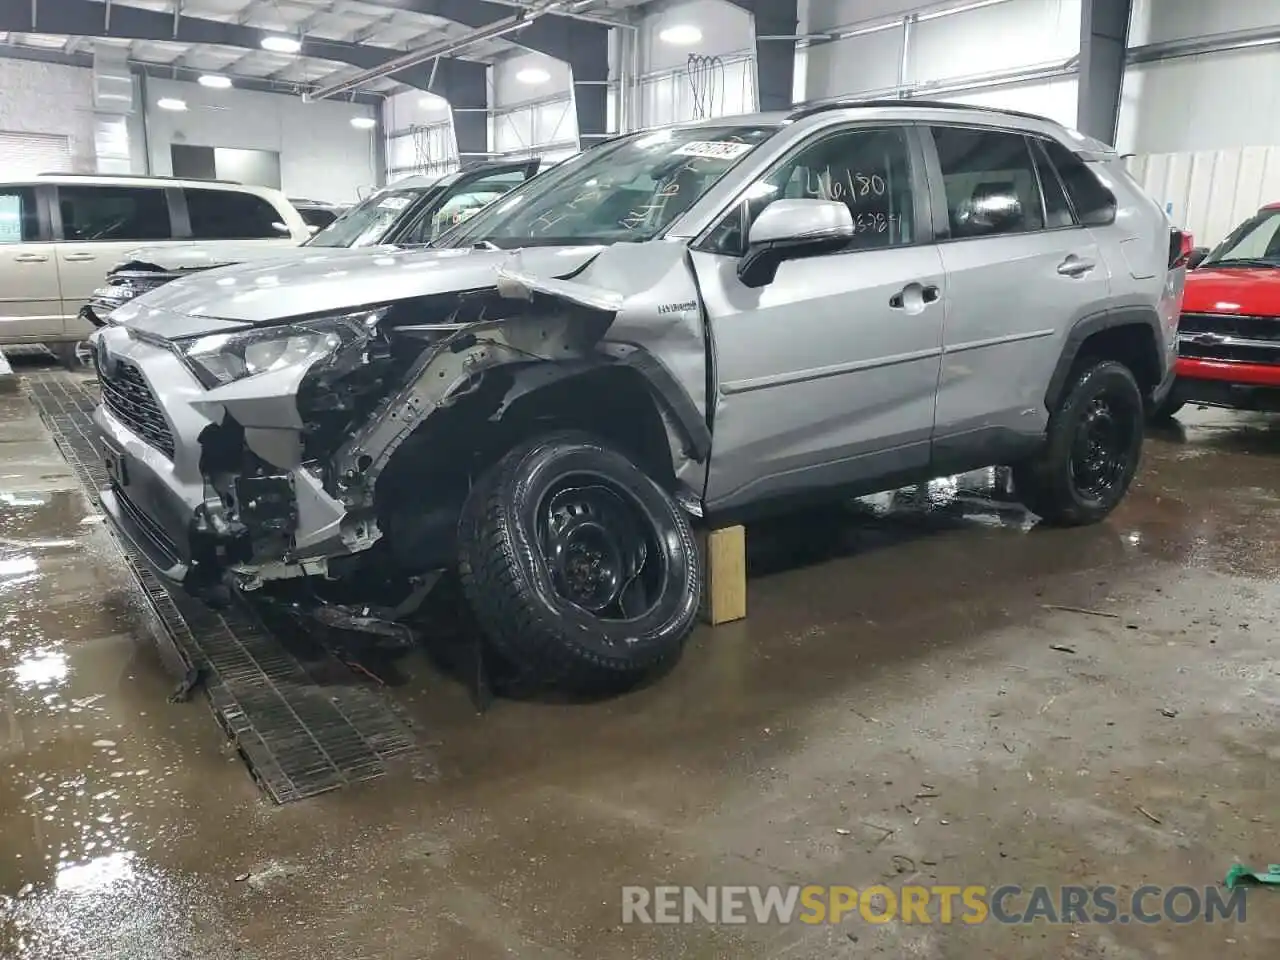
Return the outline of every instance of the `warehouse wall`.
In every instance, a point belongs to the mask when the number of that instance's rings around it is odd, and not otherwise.
[[[505,58],[495,63],[491,70],[491,105],[493,109],[490,143],[493,151],[502,155],[538,156],[559,159],[577,152],[579,134],[572,90],[572,71],[567,63],[535,52]],[[541,70],[550,76],[546,82],[533,84],[519,80],[519,73],[525,70]]]
[[[998,0],[980,5],[972,3],[949,3],[926,6],[907,0],[836,0],[832,3],[810,3],[808,31],[850,34],[838,40],[811,45],[806,54],[806,96],[811,99],[839,96],[893,96],[903,87],[914,96],[1037,112],[1067,124],[1075,125],[1077,83],[1074,75],[996,83],[998,74],[1061,70],[1079,51],[1081,0]],[[904,30],[902,17],[914,13],[914,21]]]
[[[412,90],[385,99],[382,108],[382,122],[386,137],[386,182],[390,183],[409,175],[420,174],[440,175],[454,171],[458,166],[458,152],[451,111],[447,100],[433,94]]]
[[[723,0],[671,0],[648,7],[638,30],[640,61],[638,95],[638,122],[632,126],[652,127],[704,117],[727,116],[756,110],[753,17]],[[686,24],[697,26],[702,32],[702,41],[688,46],[665,43],[659,35],[667,27]],[[718,58],[719,62],[690,66],[690,56]]]
[[[1261,204],[1280,200],[1280,88],[1275,79],[1280,56],[1273,45],[1129,66],[1124,80],[1117,148],[1132,155],[1130,169],[1153,197],[1170,209],[1174,220],[1194,233],[1198,243],[1216,244],[1237,222],[1254,213]],[[1135,0],[1130,27],[1131,48],[1240,31],[1280,27],[1280,5],[1272,0],[1236,0],[1229,4],[1210,4],[1185,0]]]
[[[146,82],[148,137],[152,172],[157,175],[171,174],[171,144],[278,151],[280,157],[282,187],[286,194],[340,202],[353,201],[377,184],[375,140],[377,130],[360,130],[350,126],[351,117],[375,115],[372,107],[332,100],[308,103],[295,96],[240,90],[209,90],[197,84],[152,78]],[[155,103],[163,97],[175,97],[187,102],[187,112],[160,110]]]
[[[1125,77],[1117,147],[1128,153],[1172,153],[1263,145],[1280,145],[1280,88],[1275,79],[1280,57],[1274,46],[1247,49],[1130,66]],[[1242,30],[1280,26],[1280,4],[1272,0],[1239,0],[1223,4],[1209,4],[1192,0],[1134,0],[1130,47]]]
[[[87,68],[10,59],[0,59],[0,132],[31,133],[68,137],[73,172],[95,172],[95,117],[93,107],[92,71]]]

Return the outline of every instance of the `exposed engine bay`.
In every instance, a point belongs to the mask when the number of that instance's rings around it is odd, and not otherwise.
[[[188,402],[206,421],[195,440],[202,495],[187,529],[189,563],[183,586],[210,601],[224,597],[228,589],[274,598],[332,628],[357,631],[394,643],[410,639],[404,625],[456,557],[459,515],[477,479],[510,448],[536,431],[564,424],[611,437],[654,472],[689,512],[698,512],[710,439],[702,404],[706,378],[704,330],[696,310],[665,311],[660,328],[696,375],[696,397],[643,345],[623,338],[631,325],[653,335],[654,306],[574,279],[542,279],[519,270],[518,255],[497,272],[496,286],[423,296],[277,325],[251,326],[166,343],[207,388]],[[663,271],[691,284],[681,259],[664,257]],[[163,341],[142,330],[128,330],[131,340],[158,347]],[[246,375],[246,371],[298,370],[296,378]],[[98,362],[109,383],[111,362]]]

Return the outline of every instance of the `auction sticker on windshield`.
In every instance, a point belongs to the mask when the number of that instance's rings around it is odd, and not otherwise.
[[[410,198],[402,196],[391,196],[380,201],[378,205],[380,208],[394,210],[403,210],[410,203]]]
[[[684,144],[673,151],[675,155],[698,157],[712,159],[736,159],[752,149],[753,144],[731,141],[691,141]]]

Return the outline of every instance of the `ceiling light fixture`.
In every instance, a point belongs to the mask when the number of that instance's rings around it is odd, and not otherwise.
[[[699,43],[703,37],[702,31],[696,26],[689,24],[679,24],[660,30],[659,39],[667,44],[687,46]]]
[[[228,77],[215,74],[203,74],[198,79],[198,83],[205,87],[215,89],[229,89],[232,85],[232,80]]]
[[[277,35],[268,35],[261,39],[260,44],[263,49],[273,52],[285,54],[297,54],[301,49],[301,41],[295,38]]]
[[[350,124],[357,129],[371,129],[376,126],[376,121],[373,117],[357,116],[350,119]]]
[[[185,101],[175,98],[159,98],[156,105],[161,109],[173,111],[187,111],[187,105]]]
[[[516,78],[519,82],[532,85],[545,83],[550,80],[550,74],[546,70],[536,67],[528,67],[517,72]]]

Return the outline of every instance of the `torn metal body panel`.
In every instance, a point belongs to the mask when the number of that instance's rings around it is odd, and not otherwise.
[[[618,247],[578,247],[519,251],[445,251],[344,260],[340,287],[331,276],[338,264],[296,263],[293,287],[314,286],[294,299],[306,308],[341,288],[347,297],[326,315],[292,323],[269,323],[262,306],[275,275],[253,266],[211,272],[122,308],[112,325],[94,336],[101,369],[110,380],[113,357],[164,377],[146,384],[169,433],[180,441],[172,462],[141,454],[132,472],[155,483],[132,484],[125,496],[167,500],[167,508],[137,504],[145,514],[191,518],[170,537],[204,579],[230,574],[241,589],[303,576],[335,577],[334,562],[350,563],[372,550],[412,576],[448,564],[461,501],[492,452],[461,437],[508,432],[552,398],[581,412],[598,408],[605,428],[636,432],[635,444],[661,451],[680,501],[699,510],[708,458],[706,331],[683,245],[655,242]],[[134,407],[113,407],[111,389],[97,420],[105,438],[116,438],[126,460],[140,445]],[[644,429],[626,423],[637,396],[653,411]],[[379,307],[373,291],[401,295],[412,277],[414,296]],[[591,398],[593,389],[615,394],[616,412]],[[318,351],[312,363],[279,360]],[[161,329],[183,331],[176,341],[160,336]],[[197,305],[219,317],[199,317]]]

